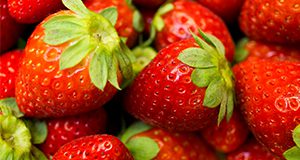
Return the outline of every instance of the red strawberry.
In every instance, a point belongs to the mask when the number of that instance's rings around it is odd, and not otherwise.
[[[202,135],[207,142],[217,150],[221,152],[226,153],[233,151],[242,145],[246,139],[249,131],[248,130],[247,126],[243,119],[238,110],[235,110],[231,118],[227,123],[225,119],[222,121],[219,126],[215,124],[204,129],[201,132]]]
[[[0,53],[4,52],[11,48],[17,41],[24,29],[24,25],[20,24],[17,23],[9,14],[7,3],[7,0],[1,0],[0,3],[0,25],[1,23],[0,32]]]
[[[134,158],[139,159],[144,159],[167,160],[181,159],[194,160],[218,160],[213,150],[199,137],[192,133],[185,133],[169,132],[165,130],[158,128],[153,128],[140,122],[139,122],[130,126],[124,133],[121,139],[128,148],[133,155]],[[148,153],[147,155],[144,153]]]
[[[50,119],[46,120],[48,131],[46,140],[38,147],[49,157],[52,156],[57,152],[60,147],[69,142],[75,139],[86,136],[91,135],[97,134],[106,132],[105,131],[106,123],[106,114],[105,109],[101,108],[96,111],[93,111],[88,113],[75,116],[59,118],[57,119]]]
[[[299,11],[300,7],[299,0],[282,0],[278,1],[272,0],[246,0],[243,6],[239,19],[240,27],[247,36],[255,40],[259,40],[278,43],[287,44],[300,44],[300,16]]]
[[[95,135],[91,136],[88,136],[77,139],[70,142],[61,147],[58,151],[53,157],[52,160],[63,160],[67,159],[78,160],[84,159],[89,160],[104,160],[108,159],[115,160],[133,160],[132,156],[128,150],[120,140],[116,137],[109,135]]]
[[[140,32],[138,28],[140,26],[135,26],[134,23],[134,19],[138,19],[139,18],[134,16],[139,12],[130,4],[128,4],[126,0],[109,0],[111,1],[103,0],[85,0],[85,5],[91,10],[97,12],[99,12],[104,9],[108,7],[116,6],[117,7],[118,15],[118,19],[115,25],[115,27],[119,34],[119,36],[127,38],[126,44],[131,47],[134,45],[136,40],[138,36],[138,32]]]
[[[215,37],[211,35],[207,35],[201,32],[202,36],[210,42],[211,46],[198,37],[194,35],[196,40],[190,39],[185,40],[174,43],[163,49],[159,53],[141,73],[137,77],[127,92],[125,100],[125,105],[128,112],[137,118],[152,125],[157,126],[171,130],[191,131],[200,130],[216,120],[218,112],[216,107],[221,106],[219,114],[219,123],[224,116],[227,109],[227,119],[231,115],[233,107],[233,95],[232,74],[225,58],[225,50],[221,42]],[[199,46],[205,47],[200,49]],[[219,67],[219,70],[214,70]]]
[[[132,69],[128,53],[128,48],[119,38],[116,31],[113,26],[117,15],[115,9],[109,8],[100,14],[89,11],[80,0],[75,0],[71,1],[63,0],[64,4],[74,11],[61,11],[48,17],[40,24],[35,29],[28,41],[25,50],[25,54],[20,66],[19,72],[17,77],[16,92],[17,101],[21,111],[25,113],[25,115],[33,117],[58,117],[77,114],[89,111],[100,107],[112,98],[119,88],[119,84],[123,77],[130,78],[132,74]]]
[[[163,3],[167,1],[165,0],[133,0],[133,1],[136,5],[141,6],[147,8],[156,8],[163,4]]]
[[[15,50],[6,53],[0,56],[0,86],[1,84],[0,93],[0,99],[8,97],[14,97],[15,95],[15,80],[19,66],[19,62],[21,59],[22,54],[23,56],[23,50]]]
[[[219,16],[223,19],[228,22],[233,22],[237,19],[240,12],[242,6],[244,2],[244,0],[227,0],[225,4],[224,1],[225,0],[198,0],[196,1],[208,8]]]
[[[268,149],[264,147],[260,144],[254,139],[252,139],[250,140],[240,148],[239,148],[235,151],[228,154],[227,156],[227,160],[279,160],[279,158],[278,158],[271,153]]]
[[[293,48],[289,46],[277,45],[275,44],[265,43],[257,41],[245,39],[242,39],[239,43],[237,47],[238,48],[235,55],[235,60],[238,62],[245,60],[252,59],[264,59],[266,58],[271,59],[275,61],[300,61],[300,49],[298,48]]]
[[[234,44],[230,34],[225,24],[219,17],[209,10],[201,5],[195,2],[187,1],[176,1],[161,7],[156,14],[153,20],[153,26],[157,29],[157,34],[155,40],[156,49],[160,50],[161,49],[174,42],[184,39],[191,38],[190,31],[196,33],[198,28],[219,38],[224,45],[226,49],[226,57],[229,61],[233,60],[234,50]]]
[[[300,66],[299,62],[279,61],[274,61],[271,59],[265,59],[261,60],[248,60],[236,65],[233,69],[236,80],[236,85],[237,99],[241,107],[241,109],[249,126],[255,137],[273,152],[282,158],[282,153],[293,146],[294,144],[292,137],[292,130],[300,123],[299,119],[300,111],[299,105],[300,93]]]
[[[21,23],[34,23],[42,21],[44,18],[53,13],[59,10],[64,8],[63,4],[62,4],[61,0],[41,0],[43,1],[37,0],[7,0],[8,2],[9,11],[12,17],[16,20]]]

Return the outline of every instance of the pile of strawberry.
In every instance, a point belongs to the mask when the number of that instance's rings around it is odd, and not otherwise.
[[[0,67],[0,160],[27,160],[63,160],[68,159],[107,160],[215,160],[219,159],[236,160],[300,160],[300,0],[216,0],[132,0],[46,0],[1,0]]]

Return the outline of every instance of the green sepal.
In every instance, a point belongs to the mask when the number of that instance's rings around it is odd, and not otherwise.
[[[213,35],[204,33],[202,30],[198,29],[198,31],[205,41],[209,43],[208,44],[214,47],[218,52],[219,53],[222,55],[225,55],[225,48],[221,41],[217,38],[214,36]]]
[[[204,50],[200,48],[195,48],[191,47],[193,48],[188,48],[182,51],[182,52],[178,57],[179,60],[184,63],[192,67],[199,68],[207,68],[216,67],[216,66],[212,61],[212,56]]]
[[[134,61],[135,58],[133,54],[130,49],[126,46],[126,44],[121,41],[120,42],[120,54],[117,54],[117,59],[119,63],[122,74],[123,75],[125,79],[129,79],[133,77],[132,63],[130,62]]]
[[[224,89],[224,85],[225,85],[223,80],[219,77],[218,79],[216,76],[216,79],[212,80],[210,84],[208,86],[206,90],[204,100],[203,105],[210,108],[214,108],[221,104],[223,96]]]
[[[226,106],[227,104],[226,109],[226,119],[228,123],[229,121],[232,116],[234,108],[235,98],[235,93],[234,89],[228,89],[227,92],[227,102]]]
[[[104,9],[99,13],[108,20],[110,21],[113,26],[116,24],[118,18],[118,14],[117,9],[116,7],[109,7]]]
[[[192,32],[190,32],[192,36],[195,40],[198,45],[206,51],[206,52],[211,53],[215,52],[215,49],[199,37],[195,34]]]
[[[140,12],[136,9],[135,10],[133,14],[133,25],[134,29],[138,32],[142,32],[144,29],[144,24],[145,26],[143,19],[143,17]]]
[[[103,91],[106,85],[108,78],[108,65],[107,67],[106,57],[109,53],[109,51],[104,47],[99,47],[95,52],[90,63],[89,70],[90,77],[93,84],[98,88]]]
[[[126,144],[126,146],[133,156],[135,160],[151,160],[156,157],[160,150],[160,149],[157,143],[153,139],[146,137],[137,137],[139,138],[134,138],[129,140]]]
[[[24,122],[27,127],[30,131],[32,139],[31,140],[32,143],[35,144],[40,144],[44,142],[46,140],[48,131],[47,129],[47,125],[45,121],[40,120],[36,119],[24,119]]]
[[[94,46],[90,44],[90,38],[86,37],[82,37],[80,40],[76,41],[75,42],[75,43],[67,47],[62,53],[60,58],[59,63],[60,70],[65,70],[63,69],[71,68],[75,66],[81,62],[91,51],[94,47]]]
[[[35,160],[48,160],[48,159],[45,154],[36,147],[32,145],[31,152],[31,154],[34,159]]]
[[[248,50],[245,49],[245,45],[249,42],[249,39],[247,38],[242,38],[237,44],[235,51],[234,59],[234,63],[238,63],[243,61],[247,58],[249,54]]]
[[[62,0],[62,2],[66,8],[67,7],[70,10],[74,11],[76,14],[83,17],[89,14],[90,12],[85,6],[81,0]]]
[[[297,126],[296,127],[293,131],[293,141],[295,142],[296,146],[300,147],[300,124]]]
[[[133,124],[128,127],[126,131],[125,131],[121,137],[121,141],[126,144],[129,139],[133,136],[139,133],[141,133],[151,129],[152,127],[142,122],[137,122]]]
[[[24,114],[20,111],[16,102],[16,99],[11,97],[9,98],[1,99],[0,102],[0,113],[1,111],[3,115],[7,115],[11,114],[16,117],[19,118],[24,116]]]
[[[17,48],[20,49],[24,49],[26,45],[27,42],[25,42],[27,41],[22,38],[19,38],[17,44]]]
[[[198,69],[198,68],[193,71],[191,75],[191,79],[193,83],[199,87],[204,87],[208,86],[210,82],[218,76],[219,76],[219,75],[218,71],[216,67],[212,67],[214,68]]]
[[[132,51],[135,57],[135,62],[134,60],[132,64],[133,68],[133,71],[135,75],[136,75],[142,71],[152,60],[157,55],[157,51],[156,51],[151,47],[143,47],[137,46],[139,47],[135,47]]]
[[[119,85],[117,72],[118,68],[117,70],[118,66],[118,61],[116,57],[114,56],[111,57],[107,56],[106,57],[106,58],[110,58],[111,59],[107,59],[108,67],[108,68],[110,72],[108,72],[108,81],[109,81],[111,85],[113,85],[116,89],[121,90],[120,86]]]
[[[299,160],[300,154],[300,148],[296,146],[293,147],[287,150],[283,153],[283,157],[284,156],[286,160]]]

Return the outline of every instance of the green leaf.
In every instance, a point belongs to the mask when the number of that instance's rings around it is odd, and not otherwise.
[[[227,107],[226,114],[227,112],[226,117],[228,123],[232,115],[234,108],[234,104],[235,98],[234,93],[234,89],[228,89],[227,94],[228,98],[227,96]]]
[[[0,101],[0,111],[1,111],[3,115],[7,115],[11,114],[16,117],[19,118],[24,116],[24,114],[20,111],[16,102],[16,99],[11,97],[12,98],[8,98],[2,99]]]
[[[142,32],[144,29],[144,24],[143,17],[139,11],[137,10],[135,10],[133,14],[133,25],[134,29],[138,32]]]
[[[60,69],[61,70],[62,70],[73,67],[80,63],[94,48],[95,46],[90,44],[90,38],[84,37],[77,41],[73,44],[67,47],[62,53],[59,61]]]
[[[106,85],[108,77],[108,68],[105,55],[109,55],[109,51],[103,47],[99,48],[95,51],[95,52],[90,63],[89,70],[90,77],[93,84],[102,91],[103,91]]]
[[[109,69],[108,76],[108,81],[109,81],[111,85],[113,85],[116,89],[121,90],[121,89],[119,85],[117,73],[118,69],[117,66],[118,68],[118,62],[116,57],[114,56],[111,57],[107,56],[107,60],[106,60],[108,64],[108,71]],[[111,59],[108,59],[109,58]]]
[[[227,93],[225,92],[223,92],[222,99],[221,98],[221,103],[218,116],[218,122],[217,120],[218,127],[223,119],[224,119],[226,111],[227,101],[228,100],[227,97]]]
[[[293,139],[295,143],[299,148],[300,146],[300,123],[293,131]]]
[[[283,155],[287,160],[299,160],[300,154],[300,148],[296,146],[293,147],[284,152]]]
[[[43,152],[39,150],[39,149],[32,145],[31,152],[32,156],[36,159],[34,160],[48,160],[48,159]]]
[[[121,41],[120,44],[121,48],[120,49],[119,54],[115,54],[117,55],[117,59],[119,63],[122,74],[125,79],[131,79],[133,77],[133,73],[132,66],[130,58],[134,59],[134,57],[130,49]]]
[[[207,38],[212,42],[213,46],[215,46],[215,47],[219,54],[226,56],[225,55],[225,48],[222,42],[217,38],[213,35],[209,34],[206,34]]]
[[[146,47],[151,45],[155,38],[156,34],[156,29],[154,25],[153,26],[153,22],[150,27],[150,36],[149,37],[145,42],[141,44],[142,47]]]
[[[128,140],[133,136],[151,129],[152,127],[142,122],[137,122],[135,123],[128,127],[128,128],[124,133],[121,138],[121,140],[123,143],[127,143]]]
[[[46,140],[48,132],[47,127],[47,126],[46,122],[41,120],[35,119],[24,119],[24,121],[27,127],[30,131],[32,138],[31,140],[33,144],[40,144],[44,142]]]
[[[216,67],[212,67],[214,68],[200,69],[196,68],[192,73],[191,76],[192,82],[199,87],[207,87],[211,82],[214,79],[218,77],[220,77],[220,73],[218,71]]]
[[[237,63],[244,61],[248,56],[249,54],[248,50],[245,49],[245,45],[249,42],[249,39],[248,38],[244,38],[242,39],[237,43],[236,50],[234,57],[234,62]]]
[[[206,90],[204,100],[203,105],[210,108],[214,108],[218,106],[221,102],[223,97],[224,91],[224,87],[225,85],[223,80],[219,78],[215,79],[208,85],[208,86]]]
[[[205,41],[200,38],[195,34],[192,32],[190,32],[192,36],[195,40],[198,45],[206,51],[206,52],[211,53],[215,52],[215,49],[211,46],[205,42]]]
[[[130,140],[126,143],[127,148],[129,149],[135,160],[150,160],[156,157],[160,150],[160,149],[157,143],[153,139],[146,137],[141,137],[137,138],[134,138]]]
[[[117,9],[116,7],[110,7],[106,8],[99,13],[108,20],[110,21],[113,26],[116,24],[118,18],[118,14]]]
[[[77,14],[81,16],[85,16],[89,14],[90,12],[85,6],[81,0],[62,0],[62,2],[64,5],[65,6],[69,9],[73,11]]]
[[[200,48],[195,48],[191,47],[193,48],[188,48],[182,51],[182,52],[178,57],[179,60],[184,63],[192,67],[202,68],[206,68],[217,67],[215,66],[217,65],[213,64],[211,55],[204,50]]]
[[[165,24],[164,21],[161,16],[156,16],[155,18],[154,16],[153,23],[157,31],[161,31],[164,27]]]

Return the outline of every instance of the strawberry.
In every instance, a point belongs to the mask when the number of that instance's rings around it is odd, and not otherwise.
[[[90,160],[96,160],[94,159],[101,160],[111,159],[114,160],[133,160],[133,158],[128,150],[120,140],[116,137],[110,135],[106,135],[104,134],[102,135],[95,135],[83,137],[72,141],[66,144],[59,149],[53,157],[52,160],[61,160],[68,159],[79,160],[83,159]]]
[[[28,40],[25,50],[24,58],[22,60],[16,80],[16,97],[19,108],[26,116],[42,118],[43,117],[59,117],[87,112],[100,107],[112,98],[117,91],[123,78],[131,79],[132,71],[131,62],[129,58],[129,50],[125,44],[120,40],[114,27],[117,17],[117,12],[115,8],[108,8],[104,10],[99,14],[88,10],[80,0],[72,0],[74,1],[63,0],[63,3],[73,11],[61,11],[49,16],[37,26]]]
[[[1,84],[0,95],[0,99],[10,97],[14,97],[15,95],[15,80],[19,66],[19,62],[21,59],[22,54],[23,56],[23,50],[14,50],[9,52],[2,54],[4,55],[0,55],[0,80]]]
[[[105,8],[114,6],[117,7],[118,14],[119,14],[115,27],[119,34],[119,36],[123,37],[127,39],[126,43],[130,48],[134,45],[136,40],[138,36],[138,32],[142,31],[141,17],[139,12],[129,3],[128,4],[126,0],[109,0],[111,1],[103,0],[85,0],[85,5],[91,10],[97,12],[99,12]]]
[[[235,62],[239,62],[250,59],[271,59],[275,61],[299,61],[300,59],[300,49],[295,47],[286,46],[274,44],[266,43],[261,42],[253,40],[249,40],[247,38],[240,40],[240,41],[237,46],[237,50],[235,56]]]
[[[239,14],[241,9],[244,2],[244,0],[227,0],[225,4],[223,0],[197,0],[197,2],[198,2],[212,11],[222,18],[224,20],[227,22],[231,23],[237,20]]]
[[[259,40],[276,43],[287,44],[299,44],[300,40],[300,27],[300,15],[299,13],[300,5],[298,0],[282,0],[278,1],[270,0],[246,0],[242,8],[241,13],[239,19],[240,27],[245,34],[249,37],[255,40]]]
[[[163,3],[167,1],[165,0],[133,0],[133,3],[139,6],[147,8],[156,8],[163,4]]]
[[[34,23],[42,21],[44,18],[51,14],[64,8],[63,4],[62,4],[61,0],[42,0],[44,1],[36,0],[7,0],[10,14],[14,19],[20,23]]]
[[[66,117],[54,119],[47,119],[46,121],[48,133],[47,132],[47,137],[43,143],[39,145],[39,147],[48,157],[52,156],[57,152],[60,147],[69,142],[75,139],[86,136],[91,135],[97,134],[106,132],[105,131],[106,121],[106,114],[105,109],[101,108],[96,111],[93,111],[85,114],[75,115],[77,116]]]
[[[124,102],[126,110],[135,117],[149,124],[170,130],[185,131],[193,131],[201,129],[205,127],[216,120],[218,112],[217,107],[220,106],[220,110],[218,118],[219,123],[227,112],[227,118],[230,118],[233,107],[233,89],[232,74],[228,63],[225,57],[225,49],[221,42],[215,37],[209,34],[205,34],[201,30],[200,33],[207,42],[207,43],[193,34],[195,39],[188,39],[174,43],[163,49],[159,53],[141,73],[137,77],[127,91]]]
[[[121,138],[124,143],[132,154],[135,159],[144,159],[167,160],[181,159],[194,160],[218,160],[213,150],[199,137],[193,133],[185,133],[169,132],[160,128],[154,127],[149,126],[141,122],[138,122],[131,125],[124,133]]]
[[[241,146],[245,141],[249,132],[246,124],[243,119],[243,118],[238,110],[235,110],[229,122],[225,122],[227,121],[225,120],[222,121],[218,127],[217,123],[202,130],[201,129],[201,133],[205,140],[212,146],[217,150],[221,152],[226,153],[233,151]]]
[[[299,77],[300,73],[300,66],[299,62],[281,61],[275,61],[271,59],[264,59],[260,60],[247,60],[235,66],[233,70],[236,80],[236,85],[237,99],[247,123],[255,137],[263,144],[278,156],[282,157],[283,152],[295,145],[292,136],[292,131],[299,123],[299,117],[300,111],[299,107],[300,89]]]
[[[229,160],[279,160],[279,158],[275,156],[266,148],[259,143],[254,139],[252,137],[252,139],[247,142],[247,143],[243,145],[235,151],[228,154],[226,159]]]
[[[0,22],[1,25],[0,30],[0,53],[1,53],[8,50],[9,49],[16,43],[21,34],[25,28],[25,26],[16,22],[10,15],[8,10],[7,1],[8,0],[1,0],[0,3],[0,17],[1,15]]]
[[[157,50],[159,50],[174,42],[193,37],[189,31],[196,33],[198,28],[219,38],[224,45],[226,49],[226,57],[229,61],[233,61],[234,49],[234,44],[230,34],[225,24],[219,17],[209,10],[201,5],[195,2],[189,1],[174,1],[176,2],[169,3],[161,7],[154,16],[152,28],[151,27],[152,32],[157,32],[155,37],[155,33],[152,33],[149,40],[143,45],[147,45],[151,40],[155,38],[155,45]]]

